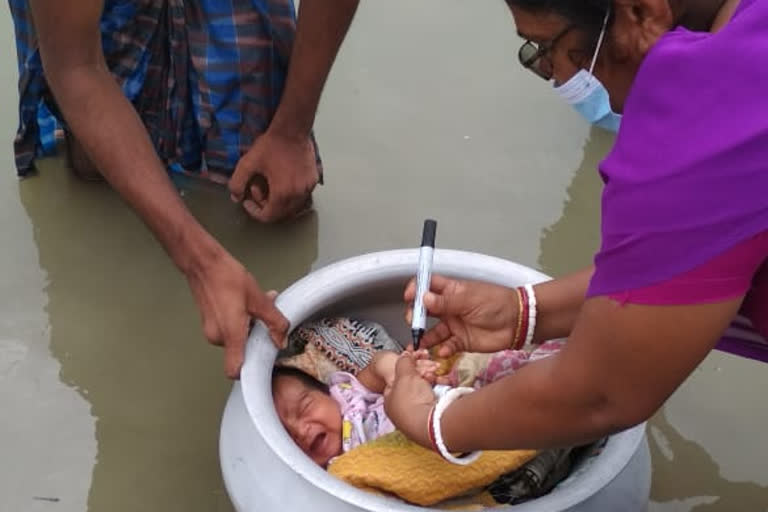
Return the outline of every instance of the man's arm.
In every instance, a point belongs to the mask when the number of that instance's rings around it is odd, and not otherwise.
[[[215,251],[216,247],[184,206],[156,155],[148,135],[136,112],[125,97],[107,67],[101,47],[99,23],[103,0],[62,0],[56,1],[30,0],[39,40],[41,54],[47,79],[63,115],[91,158],[109,182],[136,211],[182,269],[189,270],[197,263],[195,252]]]
[[[281,338],[287,323],[241,265],[232,258],[214,238],[207,233],[186,208],[172,185],[139,117],[108,70],[101,46],[99,21],[103,7],[103,0],[30,0],[46,77],[64,117],[90,157],[107,180],[148,226],[176,264],[186,275],[202,313],[204,330],[209,341],[227,344],[227,372],[233,376],[238,373],[249,320],[248,312],[264,320],[270,327],[274,336]]]
[[[270,127],[273,132],[289,137],[297,138],[309,135],[312,128],[324,85],[359,4],[359,0],[301,0],[297,22],[297,30],[291,57],[285,89],[278,109]]]
[[[274,221],[300,209],[318,181],[314,150],[309,138],[324,85],[342,42],[348,30],[360,0],[301,0],[298,14],[297,27],[286,84],[279,106],[267,131],[241,159],[230,181],[229,187],[234,200],[241,201],[250,215],[260,221]],[[258,186],[253,186],[249,191],[253,199],[246,199],[246,187],[254,174],[263,174],[267,181],[269,189],[267,197]]]

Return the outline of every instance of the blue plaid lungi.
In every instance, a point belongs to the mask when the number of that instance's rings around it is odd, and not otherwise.
[[[170,170],[206,176],[230,176],[240,157],[267,128],[278,106],[284,85],[295,31],[295,9],[292,0],[106,0],[100,24],[104,52],[109,68],[145,124],[159,156]],[[55,154],[58,138],[66,126],[45,80],[30,11],[27,0],[8,0],[15,27],[19,76],[19,126],[14,143],[17,172],[21,177],[34,170],[35,158]]]

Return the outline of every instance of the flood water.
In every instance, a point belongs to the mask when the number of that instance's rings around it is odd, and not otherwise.
[[[16,63],[9,10],[0,10],[0,258],[0,510],[12,512],[147,511],[223,512],[232,510],[221,481],[217,453],[219,419],[231,384],[223,377],[221,352],[205,344],[194,303],[184,280],[140,222],[108,187],[73,180],[60,157],[39,162],[39,175],[20,182],[15,176],[11,143],[17,122]],[[446,0],[364,2],[329,81],[316,125],[327,181],[316,193],[316,213],[292,224],[266,227],[249,222],[229,201],[225,192],[188,184],[182,192],[191,210],[255,275],[265,288],[283,288],[313,269],[338,259],[371,251],[415,246],[424,217],[439,219],[438,245],[498,255],[556,275],[588,265],[598,243],[600,181],[594,167],[611,146],[612,136],[589,127],[554,96],[543,81],[521,69],[515,60],[519,42],[503,2]],[[648,431],[654,462],[651,512],[719,512],[768,510],[768,446],[766,442],[768,367],[714,352],[653,420]]]

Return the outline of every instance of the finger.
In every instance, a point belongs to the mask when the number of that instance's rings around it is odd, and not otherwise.
[[[416,279],[412,278],[407,284],[404,291],[404,300],[406,303],[410,303],[414,301],[416,292]]]
[[[433,274],[430,279],[430,289],[432,292],[440,294],[444,292],[447,286],[455,281],[447,278],[439,274]],[[406,303],[410,303],[415,300],[417,285],[416,279],[412,278],[406,285],[403,298]]]
[[[235,328],[230,332],[225,341],[225,373],[231,379],[239,379],[240,371],[244,360],[244,354],[245,346],[248,330],[247,321],[245,321],[240,329]]]
[[[251,218],[259,220],[258,219],[262,208],[255,202],[250,199],[247,199],[242,202],[242,206]]]
[[[441,344],[438,350],[438,356],[442,358],[447,358],[452,356],[461,350],[461,345],[460,341],[456,337],[452,337]]]
[[[202,328],[205,338],[213,345],[218,346],[222,346],[223,342],[220,330],[214,314],[209,306],[210,303],[204,294],[199,295]]]
[[[452,336],[450,329],[447,324],[443,322],[440,322],[423,334],[421,344],[427,349],[444,342],[446,340]]]
[[[455,280],[447,278],[439,274],[432,274],[430,280],[430,291],[435,293],[442,294],[446,289],[450,285],[457,282]]]
[[[439,363],[438,362],[426,359],[417,360],[417,368],[424,371],[432,369],[435,369],[439,367]]]
[[[449,315],[454,315],[459,312],[457,307],[458,301],[452,296],[442,294],[438,294],[431,292],[427,292],[423,299],[424,305],[430,315],[438,317]]]
[[[267,299],[268,298],[274,302],[275,300],[279,294],[280,293],[276,290],[270,290],[266,292]]]
[[[261,207],[252,212],[249,211],[252,217],[258,221],[266,223],[276,221],[286,216],[288,212],[287,203],[288,205],[288,200],[283,196],[277,194],[277,191],[272,191]]]
[[[307,189],[303,188],[299,189],[289,188],[293,185],[289,182],[287,183],[282,183],[280,187],[274,186],[264,203],[263,208],[257,220],[264,222],[269,222],[279,220],[295,214],[304,208],[311,193],[312,188]]]
[[[395,379],[397,380],[403,378],[418,376],[418,372],[416,368],[416,362],[410,352],[404,352],[399,356],[395,369]]]
[[[274,301],[260,291],[254,282],[249,288],[248,309],[249,314],[256,318],[260,319],[266,326],[273,342],[278,349],[284,348],[287,340],[287,333],[290,326],[288,321],[277,308],[274,304]]]
[[[435,381],[437,384],[446,385],[451,385],[451,381],[449,376],[438,376]]]
[[[425,360],[429,360],[430,357],[429,352],[425,349],[420,349],[422,350],[414,351],[412,355],[416,358],[417,362],[420,362]]]
[[[249,188],[250,197],[257,205],[262,206],[267,198],[267,195],[264,189],[260,186],[256,184],[251,184]]]
[[[229,180],[228,185],[232,198],[237,202],[242,201],[245,197],[245,193],[247,185],[253,176],[258,172],[256,162],[256,157],[249,151],[241,157],[236,166],[235,170]]]
[[[248,192],[251,194],[251,199],[260,206],[262,206],[266,200],[268,195],[267,188],[267,181],[263,176],[259,174],[255,174],[253,178],[262,178],[259,180],[254,179],[249,182]]]

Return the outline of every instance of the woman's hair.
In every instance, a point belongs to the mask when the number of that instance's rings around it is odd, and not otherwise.
[[[318,390],[324,393],[328,394],[329,390],[328,386],[306,373],[295,368],[276,366],[273,368],[272,379],[272,385],[273,391],[275,382],[280,377],[293,377],[301,381],[305,385],[310,388]]]
[[[559,15],[577,27],[587,32],[599,31],[606,13],[612,4],[612,0],[506,0],[508,5],[538,13],[553,13]]]

